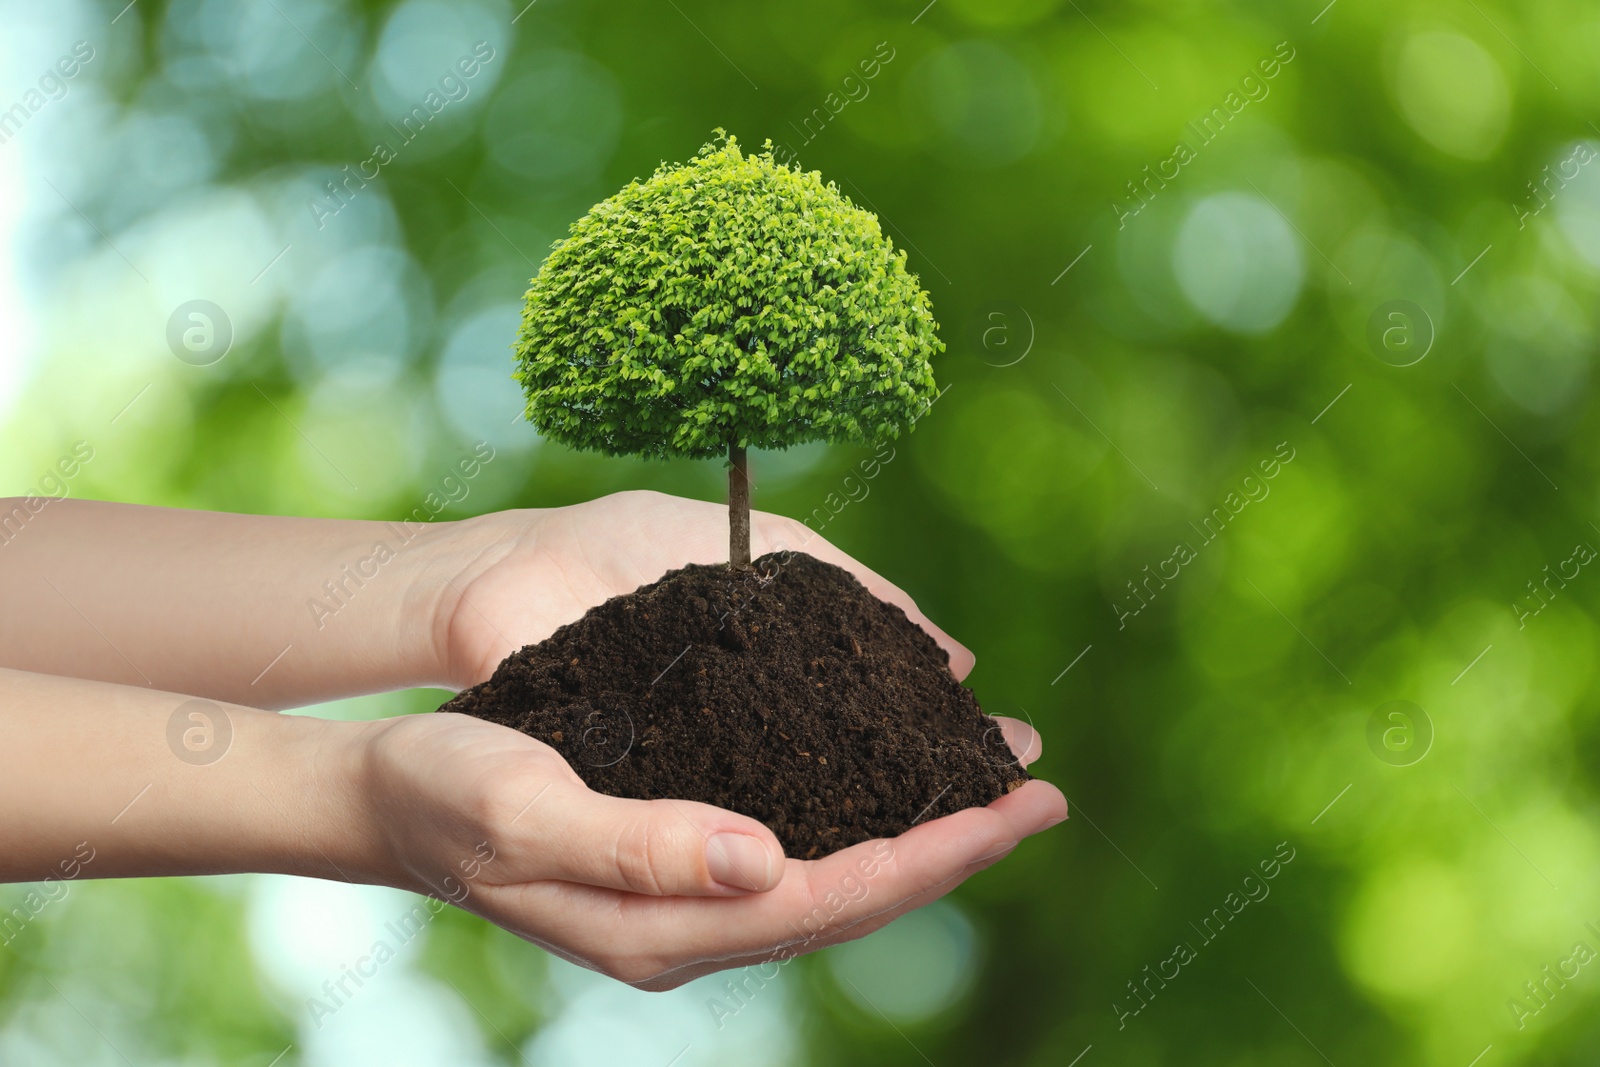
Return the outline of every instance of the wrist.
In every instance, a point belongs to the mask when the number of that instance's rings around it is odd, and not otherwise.
[[[249,783],[234,782],[242,809],[258,808],[257,819],[242,819],[242,825],[267,828],[264,836],[238,864],[239,868],[370,884],[396,885],[380,843],[375,813],[365,790],[365,752],[369,723],[331,720],[304,715],[247,712],[234,745],[239,762],[232,771]],[[222,769],[236,756],[232,752],[217,768]]]
[[[460,619],[464,613],[474,613],[481,620],[482,614],[472,603],[474,583],[522,544],[536,539],[540,519],[548,512],[542,508],[485,514],[440,526],[441,536],[431,539],[414,567],[402,616],[414,623],[419,631],[410,639],[429,665],[428,679],[409,683],[459,689],[479,680],[475,674],[485,665],[469,661],[460,638]]]
[[[481,782],[447,773],[451,760],[466,751],[477,764],[484,754],[480,746],[444,722],[460,716],[437,717],[423,713],[361,723],[339,723],[338,754],[329,764],[342,768],[336,790],[341,793],[342,822],[355,831],[343,837],[341,865],[352,879],[454,900],[462,873],[471,873],[462,860],[476,856],[494,835],[491,809],[482,801]]]
[[[396,545],[396,565],[402,572],[396,586],[398,602],[384,609],[386,617],[393,620],[393,630],[378,653],[390,657],[391,690],[421,686],[450,687],[452,668],[449,642],[450,622],[461,603],[464,590],[483,568],[481,558],[495,547],[481,517],[424,525],[387,524]]]
[[[289,833],[278,845],[276,862],[270,857],[256,868],[333,880],[387,886],[421,894],[435,891],[415,863],[418,840],[427,838],[427,817],[407,776],[394,774],[392,754],[394,729],[412,716],[357,722],[284,715],[278,739],[265,747],[273,762],[299,769],[281,778],[283,795],[273,806],[296,814],[280,823]]]
[[[264,703],[275,707],[333,699],[342,696],[448,684],[451,671],[446,626],[474,569],[474,561],[490,546],[477,519],[441,522],[332,520],[318,531],[315,548],[297,569],[305,575],[299,617],[294,629],[295,659],[288,667],[317,694],[314,700],[280,701],[269,697]]]
[[[93,854],[90,877],[146,877],[258,872],[395,884],[366,787],[364,732],[371,725],[276,713],[150,689],[0,669],[0,724],[8,742],[0,767],[0,808],[9,814],[0,829],[8,847],[0,851],[0,878],[34,877],[33,870],[47,870],[81,841]]]

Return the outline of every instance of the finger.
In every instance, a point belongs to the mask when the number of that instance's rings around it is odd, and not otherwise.
[[[789,861],[780,884],[765,893],[725,899],[651,897],[549,882],[497,887],[485,917],[518,930],[533,925],[541,936],[601,963],[601,969],[628,982],[644,982],[695,962],[724,961],[804,943],[888,911],[963,875],[968,867],[1065,816],[1065,801],[1052,785],[1033,780],[987,807],[967,809],[923,824],[894,839],[865,842],[816,861]]]
[[[608,796],[579,786],[562,784],[560,793],[540,805],[538,825],[526,845],[529,862],[506,867],[517,879],[553,879],[649,896],[728,896],[767,891],[782,880],[786,862],[781,847],[772,832],[757,820],[709,805],[680,800],[639,801]]]
[[[970,862],[957,874],[876,914],[840,924],[798,943],[736,957],[696,961],[638,984],[640,988],[653,991],[671,989],[709,973],[736,968],[771,964],[840,944],[866,937],[912,911],[932,903],[948,894],[970,877],[1002,861],[1014,851],[1016,842],[1004,843]],[[1042,794],[1029,803],[1039,803],[1042,813],[1056,810],[1048,797]],[[1057,821],[1054,815],[1044,815],[1043,824],[1047,827]],[[1029,817],[1018,812],[1018,816],[1025,820]]]
[[[1021,720],[1005,716],[991,716],[1000,728],[1007,744],[1021,766],[1026,767],[1037,760],[1042,753],[1042,737],[1031,725]]]
[[[836,565],[852,573],[866,589],[879,599],[900,608],[912,622],[927,632],[948,655],[950,669],[958,680],[965,678],[975,664],[975,655],[925,616],[908,594],[831,544],[802,524],[767,513],[755,512],[753,523],[767,551],[786,549],[805,552],[819,559]]]
[[[1031,779],[1016,789],[992,802],[982,810],[1002,815],[1018,832],[1014,840],[1040,832],[1068,818],[1068,803],[1063,793],[1054,785],[1041,779]]]
[[[671,989],[709,973],[736,968],[785,962],[789,959],[868,936],[912,911],[928,905],[949,894],[967,879],[1008,857],[1017,845],[1008,843],[971,862],[956,875],[925,891],[908,898],[876,914],[845,924],[840,924],[798,943],[743,956],[693,962],[639,984],[640,988],[652,991]]]
[[[970,865],[960,874],[883,912],[828,931],[818,936],[780,948],[730,958],[696,961],[634,984],[648,992],[669,990],[710,973],[744,967],[781,965],[790,959],[868,936],[912,911],[932,903],[950,893],[971,875],[1009,854],[1010,849],[1004,849],[1002,853],[978,866]]]
[[[972,876],[1002,861],[1016,849],[1016,843],[1006,843],[970,863],[955,876],[880,913],[840,926],[791,948],[803,954],[866,937],[912,911],[930,904],[947,895]],[[775,953],[768,953],[698,965],[703,973],[772,959]],[[697,974],[681,980],[692,980]]]
[[[935,899],[1019,839],[1065,817],[1065,799],[1047,782],[1030,782],[986,808],[970,809],[928,822],[895,839],[865,842],[819,861],[788,863],[781,885],[767,893],[726,899],[646,897],[592,886],[544,882],[506,886],[484,886],[461,905],[539,944],[557,945],[565,957],[642,988],[670,988],[696,974],[727,968],[746,958],[783,958],[874,929],[914,906]]]

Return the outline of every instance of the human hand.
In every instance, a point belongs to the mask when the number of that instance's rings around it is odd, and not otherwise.
[[[625,800],[590,791],[553,748],[509,728],[448,712],[363,723],[360,792],[366,800],[376,880],[443,898],[571,961],[647,990],[669,989],[716,970],[783,960],[864,935],[946,894],[968,876],[1003,858],[1020,840],[1067,817],[1065,798],[1050,784],[1035,779],[984,808],[969,809],[924,823],[893,839],[864,842],[815,861],[786,860],[773,834],[753,818],[686,800]],[[1024,766],[1041,751],[1037,734],[1016,720],[1001,720],[1008,743]]]
[[[40,530],[7,544],[8,567],[0,569],[0,601],[17,610],[0,613],[0,667],[147,687],[261,708],[299,707],[356,695],[421,686],[467,687],[488,678],[505,655],[544,638],[610,597],[625,594],[687,563],[714,563],[727,559],[727,511],[720,505],[632,491],[569,507],[503,512],[455,522],[386,522],[202,512],[79,500],[62,501],[37,520]],[[752,547],[757,554],[783,549],[804,551],[850,570],[877,596],[901,607],[946,649],[958,679],[971,668],[973,656],[924,617],[906,595],[795,521],[758,512],[752,514]]]
[[[455,524],[461,538],[474,543],[470,551],[454,550],[450,557],[467,561],[456,574],[448,576],[434,628],[449,683],[461,689],[488,679],[503,658],[527,644],[537,643],[611,597],[627,594],[686,564],[727,561],[727,509],[723,505],[634,490],[563,508],[500,512]],[[758,511],[751,515],[751,557],[779,550],[801,551],[850,571],[873,595],[898,606],[946,650],[956,679],[964,678],[974,665],[974,655],[930,621],[904,592],[836,548],[796,520]]]
[[[649,990],[670,988],[708,972],[798,954],[861,936],[950,891],[966,877],[1002,858],[1019,840],[1066,818],[1066,801],[1054,786],[1034,779],[991,805],[929,821],[891,840],[861,843],[816,861],[786,860],[774,835],[754,818],[683,800],[628,801],[592,792],[552,748],[515,731],[465,716],[445,714],[386,722],[375,737],[372,792],[380,810],[412,813],[389,832],[391,854],[403,859],[405,885],[452,898],[441,877],[459,871],[472,846],[487,841],[496,859],[477,867],[458,904],[568,959]],[[628,593],[685,564],[726,560],[727,512],[717,504],[631,491],[566,508],[498,513],[456,524],[459,540],[447,555],[467,562],[447,579],[434,629],[448,681],[461,689],[488,678],[505,656],[548,635],[607,599]],[[794,520],[755,511],[752,515],[752,556],[785,549],[806,552],[850,570],[875,596],[899,606],[946,650],[957,679],[969,673],[975,658],[923,615],[907,595]],[[997,719],[1002,734],[1024,767],[1041,753],[1037,732],[1013,719]],[[720,833],[740,834],[741,845],[727,850],[718,843]]]
[[[419,577],[371,579],[326,630],[249,675],[238,671],[256,645],[275,647],[278,623],[244,634],[203,620],[232,618],[263,589],[294,590],[307,574],[331,573],[388,528],[326,520],[284,520],[98,505],[60,511],[60,536],[29,540],[92,558],[94,519],[114,514],[145,551],[122,570],[154,583],[191,556],[220,588],[185,626],[184,656],[165,661],[132,638],[164,631],[135,615],[118,616],[116,650],[182,689],[0,669],[0,705],[9,751],[0,779],[17,817],[1,827],[0,878],[32,878],[93,832],[93,878],[264,871],[387,884],[448,899],[564,956],[645,988],[666,989],[716,969],[779,959],[862,935],[943,894],[1067,812],[1059,791],[1033,780],[992,804],[929,821],[892,840],[862,843],[817,861],[786,860],[768,829],[742,815],[682,800],[632,801],[589,791],[553,749],[506,727],[458,715],[436,714],[360,723],[268,714],[223,696],[278,680],[274,703],[447,678],[462,686],[486,678],[505,654],[684,562],[722,559],[724,509],[651,494],[625,494],[569,509],[506,514],[426,527],[390,567]],[[757,514],[752,532],[755,550],[794,547],[850,567],[876,594],[901,605],[948,649],[958,676],[973,658],[924,619],[906,597],[795,523]],[[199,702],[224,731],[216,759],[189,760],[173,744],[170,726],[194,697]],[[1001,729],[1024,765],[1038,755],[1038,736],[1020,723],[1000,720]],[[108,577],[98,613],[139,599]],[[730,849],[713,840],[726,831],[750,842]]]

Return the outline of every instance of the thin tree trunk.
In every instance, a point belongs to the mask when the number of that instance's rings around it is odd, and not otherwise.
[[[730,568],[748,568],[751,562],[750,549],[750,489],[746,448],[730,444],[728,452],[729,460],[729,494]]]

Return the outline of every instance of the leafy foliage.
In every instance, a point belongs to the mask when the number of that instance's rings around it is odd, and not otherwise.
[[[527,293],[515,373],[528,395],[527,416],[541,433],[576,447],[612,453],[705,458],[725,454],[730,445],[780,448],[815,440],[872,443],[897,436],[931,401],[936,390],[929,358],[942,348],[926,294],[872,214],[856,206],[830,182],[774,161],[770,150],[745,156],[734,137],[720,134],[685,165],[662,165],[646,182],[635,181],[579,219],[544,264]]]

